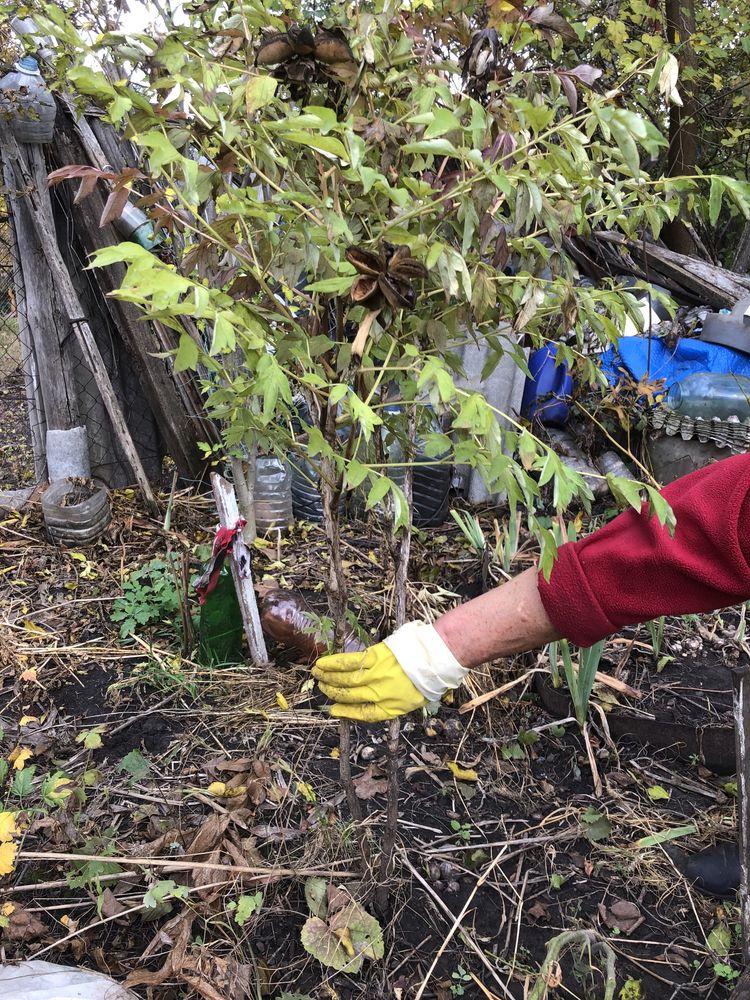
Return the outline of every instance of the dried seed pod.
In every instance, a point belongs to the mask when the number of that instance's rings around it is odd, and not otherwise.
[[[347,42],[340,32],[329,30],[331,31],[320,31],[316,34],[314,42],[314,58],[320,62],[330,65],[338,63],[354,61],[354,56]]]
[[[267,37],[261,44],[256,55],[256,65],[265,66],[270,66],[277,65],[288,59],[295,53],[287,34],[277,33]]]

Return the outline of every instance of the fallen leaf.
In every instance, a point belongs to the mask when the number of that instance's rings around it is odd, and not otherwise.
[[[629,934],[636,930],[645,920],[637,906],[633,903],[623,900],[617,900],[610,904],[600,903],[598,909],[600,917],[607,927],[617,930],[624,934]]]
[[[550,914],[546,905],[539,901],[530,906],[527,911],[527,915],[538,922],[546,923],[550,921]]]
[[[366,800],[372,799],[377,795],[386,793],[388,786],[388,782],[378,764],[370,764],[365,771],[352,782],[356,794],[359,799]]]
[[[33,752],[29,749],[18,746],[12,751],[8,757],[8,761],[13,764],[14,769],[18,771],[22,770],[24,768],[26,761],[33,756]]]
[[[16,853],[17,849],[16,844],[12,842],[9,842],[0,844],[0,876],[9,874],[14,870]]]
[[[127,907],[118,900],[110,888],[106,888],[102,893],[100,906],[102,916],[106,918],[113,917],[126,911]]]
[[[447,761],[446,766],[451,772],[454,778],[459,781],[475,782],[478,781],[478,773],[473,769],[464,769],[455,761]]]
[[[275,698],[278,708],[283,711],[287,711],[289,708],[289,704],[287,700],[284,695],[280,692],[276,692]]]
[[[670,794],[662,785],[656,785],[648,787],[646,790],[648,797],[653,801],[666,801],[670,799]]]
[[[0,814],[0,842],[5,842],[9,840],[18,832],[15,817],[15,813],[3,810]]]
[[[207,794],[218,797],[234,798],[242,796],[246,794],[247,790],[246,786],[242,785],[233,787],[225,782],[215,781],[210,784],[206,790]]]
[[[8,923],[3,930],[3,936],[9,940],[19,942],[27,942],[35,940],[47,934],[47,929],[35,914],[29,912],[17,904],[8,918]]]
[[[549,989],[556,989],[563,983],[563,977],[561,968],[559,962],[552,962],[546,974],[546,983]]]

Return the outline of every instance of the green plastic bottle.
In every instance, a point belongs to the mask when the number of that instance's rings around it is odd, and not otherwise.
[[[232,577],[228,567],[224,566],[214,589],[206,596],[206,600],[200,609],[199,632],[199,657],[202,664],[209,666],[242,662],[244,658],[243,649],[244,628],[240,609]]]

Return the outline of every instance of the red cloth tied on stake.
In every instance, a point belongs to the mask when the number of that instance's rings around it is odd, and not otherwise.
[[[203,605],[208,594],[215,588],[225,560],[231,550],[241,578],[251,577],[252,563],[252,554],[244,540],[242,531],[247,522],[244,518],[240,517],[233,527],[218,527],[216,533],[213,544],[211,557],[203,573],[195,583],[194,588],[199,598],[199,603]]]

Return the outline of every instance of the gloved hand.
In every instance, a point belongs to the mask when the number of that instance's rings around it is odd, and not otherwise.
[[[405,625],[388,638],[363,652],[336,654],[320,658],[312,671],[325,695],[333,700],[331,715],[367,722],[384,721],[420,708],[428,702],[438,701],[446,691],[457,686],[468,671],[460,665],[433,626],[420,622],[413,622]]]

